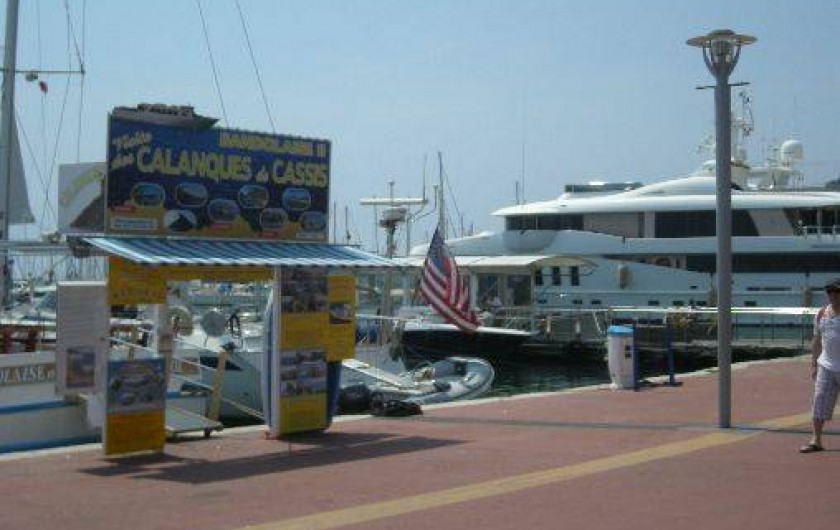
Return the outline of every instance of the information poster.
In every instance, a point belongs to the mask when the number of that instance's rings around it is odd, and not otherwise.
[[[166,382],[163,358],[112,361],[108,362],[108,373],[106,391],[106,417],[104,437],[104,449],[106,455],[115,455],[146,451],[162,451],[165,443],[165,406]]]
[[[64,388],[69,393],[85,393],[95,391],[96,354],[96,348],[92,345],[72,347],[66,350],[66,371]]]
[[[331,362],[354,358],[355,354],[355,278],[351,276],[336,276],[328,277],[328,302],[329,322],[325,335],[325,343],[327,354],[327,361]]]
[[[108,261],[109,266],[108,281],[108,305],[165,304],[167,294],[166,281],[156,268],[138,265],[114,256],[109,256]]]
[[[275,290],[280,293],[279,313],[280,321],[280,332],[274,348],[273,381],[276,421],[272,432],[278,435],[322,429],[326,427],[326,352],[324,341],[329,323],[327,274],[324,270],[291,269],[278,272],[279,277],[275,281]]]
[[[106,298],[106,286],[104,282],[76,281],[59,283],[57,290],[56,381],[56,390],[59,395],[73,395],[93,393],[102,388],[104,382],[107,358],[110,314]]]
[[[281,434],[300,432],[322,429],[326,427],[326,383],[327,369],[325,352],[321,349],[281,350],[280,357],[279,385],[280,403],[280,417],[279,426]]]
[[[188,281],[200,278],[203,282],[257,282],[271,280],[272,272],[269,267],[205,266],[194,266],[160,267],[136,264],[114,256],[109,256],[108,293],[109,305],[165,304],[167,299],[167,283],[175,281]]]
[[[329,322],[327,291],[328,293],[327,273],[322,270],[298,269],[289,269],[282,272],[280,305],[281,311],[281,338],[283,349],[293,349],[311,347],[323,347],[323,336]]]

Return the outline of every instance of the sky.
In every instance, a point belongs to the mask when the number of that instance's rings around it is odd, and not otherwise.
[[[699,144],[714,131],[713,91],[694,88],[714,83],[697,49],[686,46],[686,39],[723,27],[758,37],[758,42],[744,49],[731,81],[748,81],[756,127],[749,148],[751,162],[760,164],[771,146],[792,137],[804,143],[806,183],[815,185],[840,176],[840,67],[840,1],[825,1],[541,0],[238,0],[23,0],[19,13],[18,69],[77,70],[76,47],[83,58],[86,75],[42,74],[48,93],[18,75],[15,107],[26,138],[25,155],[31,200],[42,225],[15,228],[19,237],[35,237],[55,222],[47,207],[55,200],[58,164],[105,160],[107,113],[115,106],[151,102],[193,105],[200,114],[221,117],[219,126],[328,139],[332,142],[331,191],[340,243],[346,232],[366,250],[384,252],[384,232],[375,226],[374,208],[359,205],[360,198],[388,196],[390,180],[398,197],[427,195],[439,176],[438,152],[443,163],[450,217],[458,230],[501,230],[503,221],[490,213],[515,203],[518,181],[528,202],[556,198],[567,184],[600,180],[654,182],[690,172],[714,154],[697,152]],[[412,243],[429,240],[437,218],[430,214],[412,225]],[[397,242],[404,251],[404,230]]]

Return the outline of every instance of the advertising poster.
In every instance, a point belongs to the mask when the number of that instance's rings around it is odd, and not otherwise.
[[[271,268],[255,267],[218,266],[209,267],[203,266],[155,267],[147,265],[139,265],[114,256],[109,256],[108,293],[108,305],[164,304],[166,300],[168,282],[187,281],[200,278],[205,282],[253,282],[270,280],[272,276]]]
[[[96,163],[64,164],[59,166],[58,179],[58,198],[57,219],[59,232],[63,234],[80,234],[103,233],[105,224],[104,217],[105,210],[104,195],[104,188],[106,169],[105,162]]]
[[[122,454],[143,451],[162,451],[165,441],[165,407],[166,381],[163,358],[112,361],[108,362],[108,372],[106,390],[106,417],[104,447],[106,455]]]
[[[279,302],[274,304],[280,323],[280,332],[276,334],[270,360],[272,372],[268,383],[272,396],[268,415],[274,436],[326,428],[326,378],[327,370],[324,340],[329,321],[327,291],[328,285],[326,272],[322,270],[290,269],[276,272],[275,291],[281,294]]]
[[[109,123],[106,193],[105,231],[110,234],[282,240],[326,242],[328,234],[330,159],[330,141],[218,128],[190,129],[124,120],[111,116]]]
[[[355,278],[351,276],[336,276],[329,276],[328,283],[328,304],[329,322],[325,336],[325,344],[327,352],[327,361],[331,362],[354,358],[355,354]]]
[[[125,305],[158,304],[166,303],[167,288],[165,280],[158,269],[147,266],[138,265],[114,256],[108,256],[108,305]]]
[[[280,410],[279,429],[281,434],[300,432],[322,429],[326,427],[326,380],[327,374],[326,355],[323,349],[281,350],[279,362],[280,366],[279,379]]]
[[[66,370],[64,387],[68,393],[86,393],[95,391],[96,353],[95,346],[91,345],[67,348],[66,353]]]
[[[104,385],[107,357],[110,312],[106,298],[106,286],[104,282],[82,281],[61,281],[57,288],[56,353],[56,392],[61,395],[90,394],[102,389]]]
[[[328,288],[327,275],[324,270],[296,269],[289,269],[282,272],[280,305],[281,311],[281,333],[282,349],[292,349],[312,347],[323,347],[326,330],[329,322],[328,303]]]

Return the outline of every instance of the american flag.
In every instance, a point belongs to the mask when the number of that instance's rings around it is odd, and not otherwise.
[[[469,293],[467,284],[459,274],[455,260],[450,254],[437,228],[429,247],[422,272],[419,287],[423,296],[439,315],[462,330],[468,332],[475,332],[478,326],[478,320],[475,314],[469,307]]]

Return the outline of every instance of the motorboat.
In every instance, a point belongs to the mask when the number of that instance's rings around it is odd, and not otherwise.
[[[487,392],[492,384],[495,374],[489,361],[476,357],[445,356],[433,362],[425,361],[408,370],[401,359],[391,355],[391,344],[377,339],[372,341],[367,335],[356,345],[355,358],[343,360],[339,384],[345,403],[344,410],[370,409],[370,398],[378,396],[388,401],[406,401],[418,404],[434,403],[475,398]],[[177,358],[196,358],[200,365],[200,372],[193,382],[186,381],[182,389],[205,393],[212,384],[214,371],[219,367],[219,351],[227,347],[220,416],[229,418],[246,416],[257,417],[263,409],[261,382],[265,339],[261,321],[243,321],[233,329],[228,315],[218,310],[210,310],[198,320],[194,330],[177,341]]]
[[[494,317],[489,311],[479,315],[486,325],[480,325],[474,333],[465,332],[454,325],[446,322],[428,306],[403,306],[397,311],[398,333],[401,346],[410,356],[425,359],[441,359],[453,354],[480,357],[507,355],[515,352],[518,347],[535,336],[534,332],[525,330],[489,325]]]
[[[384,370],[364,361],[353,359],[343,361],[343,372],[338,404],[340,413],[353,413],[370,411],[375,414],[388,414],[389,407],[399,409],[394,403],[417,405],[433,404],[461,400],[474,399],[484,394],[490,389],[495,376],[495,371],[489,362],[484,359],[452,356],[432,362],[421,363],[410,370],[397,374]]]
[[[716,306],[716,174],[714,161],[708,161],[693,173],[645,185],[634,181],[569,185],[559,198],[504,207],[493,213],[504,220],[504,229],[446,241],[451,253],[459,259],[473,256],[512,257],[527,255],[566,256],[584,259],[591,265],[585,269],[577,265],[545,267],[519,282],[533,286],[534,299],[527,303],[535,310],[586,310],[619,307],[700,308]],[[829,279],[840,275],[840,191],[834,186],[808,187],[797,164],[804,159],[802,142],[790,138],[772,149],[768,164],[754,167],[747,162],[745,141],[753,129],[749,98],[743,93],[740,116],[733,119],[732,206],[732,306],[745,308],[818,307],[822,302],[821,289]],[[507,277],[497,283],[505,306],[519,305],[509,298],[516,290]],[[411,255],[417,258],[426,254],[427,245],[412,248]]]

